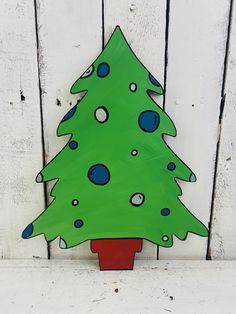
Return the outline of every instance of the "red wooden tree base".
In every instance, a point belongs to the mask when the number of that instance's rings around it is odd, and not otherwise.
[[[98,253],[99,262],[100,270],[131,270],[133,269],[135,253],[137,252],[141,252],[142,248],[142,239],[98,239],[94,240],[91,240],[91,251],[94,253]]]

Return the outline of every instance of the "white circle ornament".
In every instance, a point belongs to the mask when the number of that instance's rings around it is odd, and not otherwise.
[[[107,109],[103,106],[102,107],[98,107],[95,111],[94,114],[95,118],[98,122],[103,123],[107,121],[108,119],[108,115],[109,117]]]
[[[134,83],[132,83],[129,85],[130,91],[135,92],[137,89],[137,85]]]
[[[130,203],[134,206],[139,206],[143,204],[145,199],[145,198],[144,194],[140,193],[135,193],[131,196],[130,201]]]

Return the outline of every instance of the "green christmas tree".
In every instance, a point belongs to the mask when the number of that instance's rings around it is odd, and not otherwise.
[[[172,247],[174,236],[184,241],[189,231],[204,237],[209,233],[206,228],[197,218],[192,215],[180,200],[181,190],[175,179],[193,182],[197,180],[194,174],[175,154],[165,142],[164,135],[176,136],[176,130],[172,121],[150,96],[151,92],[163,94],[162,87],[137,58],[129,46],[118,25],[105,48],[95,61],[73,85],[71,89],[72,95],[86,90],[85,96],[64,116],[57,130],[57,136],[71,134],[70,140],[54,159],[37,175],[36,182],[43,182],[57,180],[51,192],[54,199],[47,208],[39,217],[26,227],[22,234],[23,239],[43,234],[48,242],[60,236],[60,248],[69,248],[91,239],[122,238],[142,238],[165,247]]]

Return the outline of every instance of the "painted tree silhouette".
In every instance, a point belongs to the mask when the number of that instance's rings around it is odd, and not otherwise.
[[[204,237],[208,234],[206,227],[195,217],[191,214],[180,200],[181,190],[175,179],[193,182],[197,180],[192,171],[178,157],[165,142],[164,135],[176,136],[176,130],[172,121],[150,96],[151,92],[162,94],[163,90],[159,83],[137,58],[129,46],[118,25],[105,48],[95,61],[73,85],[71,89],[72,94],[86,91],[85,96],[64,117],[59,125],[57,132],[58,136],[72,134],[69,142],[37,176],[36,182],[45,182],[57,180],[50,194],[55,198],[44,212],[23,231],[22,238],[29,238],[43,233],[48,242],[60,236],[60,248],[69,248],[91,239],[124,238],[142,238],[165,247],[173,246],[173,235],[184,241],[189,231]]]

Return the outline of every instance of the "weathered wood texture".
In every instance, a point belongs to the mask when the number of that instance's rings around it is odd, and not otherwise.
[[[22,231],[35,216],[39,208],[44,207],[43,187],[34,183],[35,175],[42,166],[42,149],[39,92],[38,85],[38,79],[34,7],[32,1],[10,0],[2,0],[0,4],[0,98],[1,105],[0,110],[1,123],[0,128],[1,137],[0,166],[1,179],[0,184],[0,258],[30,258],[34,256],[47,257],[46,242],[40,238],[26,241],[20,238]]]
[[[120,25],[128,42],[135,53],[140,60],[160,82],[164,87],[165,47],[166,8],[166,2],[161,0],[141,1],[143,0],[124,0],[118,1],[112,0],[104,0],[104,19],[105,41],[107,41],[112,33],[116,25]],[[144,241],[142,254],[136,254],[137,258],[153,259],[157,259],[157,246],[147,241]],[[162,107],[163,99],[162,95],[157,97],[154,97],[158,104]]]
[[[200,314],[212,313],[217,314],[234,314],[236,305],[236,267],[235,262],[197,261],[136,261],[135,271],[118,271],[100,272],[95,261],[35,261],[27,262],[23,261],[1,261],[0,266],[1,283],[0,288],[0,300],[1,312],[5,314],[20,313],[96,313],[118,313],[127,313],[131,314],[142,313],[158,313],[163,314],[170,313],[181,314],[186,313],[191,314],[195,313]]]
[[[2,0],[0,4],[0,75],[1,123],[2,147],[0,153],[1,161],[0,206],[0,249],[2,258],[29,258],[33,256],[47,257],[47,249],[43,236],[23,241],[20,236],[24,227],[45,209],[43,185],[34,183],[34,178],[43,166],[43,159],[47,163],[57,154],[67,141],[66,137],[58,138],[55,132],[62,117],[80,96],[70,96],[70,86],[94,60],[101,51],[104,38],[106,42],[115,26],[119,23],[132,48],[143,63],[159,80],[162,84],[166,83],[165,108],[177,127],[178,137],[166,139],[173,149],[192,169],[198,177],[197,183],[180,183],[184,191],[181,199],[194,214],[207,225],[209,221],[211,208],[217,143],[219,132],[219,120],[230,5],[231,0],[168,1],[84,0],[57,1],[36,0],[34,5],[33,1],[13,0]],[[236,219],[234,213],[236,188],[235,175],[235,117],[236,94],[235,85],[235,29],[235,12],[232,21],[231,37],[225,88],[226,98],[221,130],[210,246],[211,258],[230,259],[236,257],[234,223]],[[183,258],[205,259],[208,239],[190,235],[185,242],[175,240],[175,246],[171,249],[159,248],[159,259]],[[51,258],[93,258],[87,243],[70,250],[59,250],[57,240],[50,245]],[[137,254],[137,258],[156,259],[158,251],[156,246],[146,242],[142,254]],[[166,35],[168,33],[168,63],[165,59]],[[43,127],[45,157],[43,155],[41,123]],[[164,98],[157,96],[156,100],[162,107]],[[47,201],[49,202],[51,185],[48,186]],[[38,41],[38,64],[37,57],[36,37]],[[40,99],[42,103],[42,117],[40,111]],[[41,93],[39,93],[39,77]]]
[[[193,1],[184,0],[182,1],[170,1],[169,24],[168,56],[165,111],[172,117],[177,129],[177,138],[168,138],[167,141],[177,154],[181,158],[187,163],[197,176],[197,183],[180,182],[183,192],[181,199],[191,212],[208,226],[211,208],[213,181],[215,167],[216,149],[217,145],[222,82],[226,49],[226,44],[230,1],[215,0],[203,1],[205,0]],[[166,259],[172,258],[177,259],[206,259],[207,239],[191,234],[184,243],[176,238],[174,247],[170,249],[160,248],[160,259]]]
[[[214,202],[210,248],[210,257],[213,259],[236,259],[236,175],[236,40],[236,5],[234,0],[233,5],[229,46],[226,76],[224,92],[225,96],[225,105],[222,118],[222,122],[219,146],[219,154],[216,181],[215,197]]]
[[[47,163],[61,150],[68,141],[68,137],[57,138],[56,134],[56,130],[60,121],[69,108],[74,105],[80,96],[70,94],[70,87],[74,82],[86,69],[94,60],[101,51],[102,47],[102,0],[87,0],[55,1],[37,0],[37,13],[39,48],[39,64],[42,93],[43,117],[45,149],[45,158]],[[60,250],[58,239],[50,244],[50,252],[51,258],[82,258],[92,256],[88,247],[89,242],[72,249],[64,250]],[[48,201],[51,201],[49,196],[52,185],[48,185]]]

